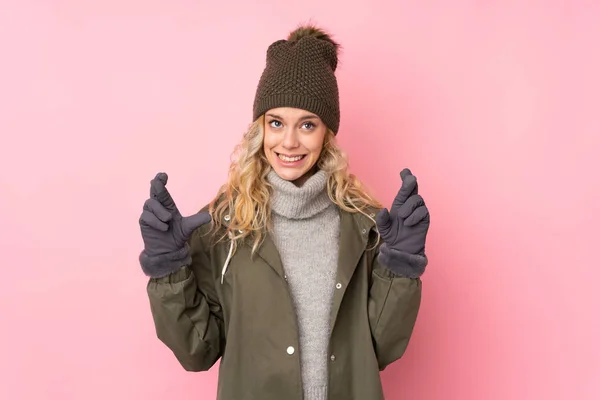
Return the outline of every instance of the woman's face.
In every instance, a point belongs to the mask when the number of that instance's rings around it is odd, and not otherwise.
[[[327,128],[318,116],[310,112],[295,108],[283,107],[269,110],[265,113],[264,142],[264,152],[271,166],[281,178],[295,183],[299,186],[313,173],[312,169],[318,161],[323,146]]]

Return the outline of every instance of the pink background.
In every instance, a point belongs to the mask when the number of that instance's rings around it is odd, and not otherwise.
[[[215,395],[217,369],[202,374],[185,373],[170,352],[156,339],[137,257],[142,245],[137,220],[152,177],[159,169],[170,173],[169,187],[185,215],[193,212],[211,198],[225,177],[231,151],[250,120],[254,90],[263,66],[266,46],[309,18],[334,32],[344,47],[338,72],[343,117],[339,139],[350,155],[352,168],[389,205],[399,185],[398,172],[407,165],[417,175],[434,219],[427,246],[431,264],[424,278],[424,298],[414,337],[404,358],[382,373],[388,399],[458,400],[555,399],[600,399],[599,265],[598,256],[599,199],[600,7],[592,1],[503,2],[490,1],[360,2],[309,0],[301,2],[224,0],[219,2],[114,0],[94,1],[3,1],[0,10],[0,129],[2,146],[0,185],[2,280],[0,291],[0,399],[212,399]]]

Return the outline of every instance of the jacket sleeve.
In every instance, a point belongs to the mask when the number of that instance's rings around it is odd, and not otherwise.
[[[185,370],[192,371],[205,371],[210,369],[220,357],[224,346],[223,333],[223,321],[222,310],[217,298],[210,268],[210,261],[200,238],[199,229],[192,236],[189,242],[192,261],[191,265],[183,267],[170,275],[160,278],[151,278],[146,286],[157,336],[173,353]]]
[[[372,280],[369,291],[368,310],[372,337],[380,371],[384,370],[388,365],[402,357],[407,347],[415,325],[421,302],[422,282],[420,278],[410,278],[398,275],[391,271],[381,264],[378,249],[372,253]]]

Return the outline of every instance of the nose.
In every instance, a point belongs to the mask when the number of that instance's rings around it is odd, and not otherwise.
[[[285,131],[282,146],[283,147],[287,149],[293,149],[298,147],[299,145],[298,134],[295,129],[291,128],[290,128]]]

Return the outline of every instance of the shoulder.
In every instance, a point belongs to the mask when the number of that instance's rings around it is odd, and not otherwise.
[[[381,209],[377,207],[372,206],[368,206],[361,210],[348,211],[338,207],[343,220],[345,220],[348,228],[351,227],[355,229],[364,230],[362,229],[371,230],[376,229],[375,217]]]

